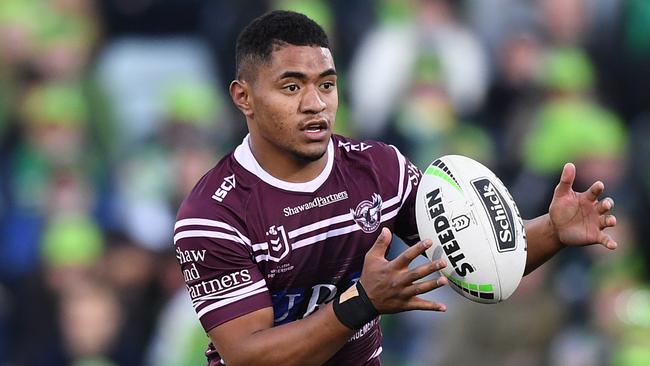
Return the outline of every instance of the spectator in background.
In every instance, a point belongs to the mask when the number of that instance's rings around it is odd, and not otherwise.
[[[456,112],[461,116],[469,116],[481,106],[487,86],[487,66],[484,51],[475,35],[459,19],[457,2],[442,0],[411,0],[406,2],[387,0],[380,3],[382,8],[380,21],[361,44],[350,70],[350,79],[351,113],[356,123],[357,132],[367,137],[381,136],[402,99],[399,97],[407,91],[415,73],[419,55],[435,55],[439,63],[442,77],[440,81],[449,97]]]
[[[122,215],[121,225],[130,237],[140,244],[154,251],[165,250],[169,244],[169,232],[160,228],[173,229],[174,213],[175,207],[208,167],[212,166],[220,154],[211,146],[216,142],[216,146],[227,145],[229,140],[228,124],[222,113],[216,93],[207,83],[187,81],[175,85],[162,93],[163,115],[160,122],[156,122],[157,128],[151,136],[124,153],[124,159],[118,169],[118,190]]]
[[[75,188],[92,186],[84,180],[90,178],[94,169],[98,168],[94,163],[92,154],[86,150],[89,143],[86,133],[88,113],[82,94],[76,85],[63,83],[50,83],[35,86],[26,94],[21,104],[22,127],[24,132],[23,138],[11,152],[8,165],[13,173],[6,182],[11,198],[8,207],[4,238],[2,272],[4,277],[20,277],[35,269],[38,262],[38,244],[40,240],[40,230],[51,213],[56,213],[59,207],[46,207],[47,198],[57,186],[57,177],[74,171],[72,182],[80,182]],[[92,190],[87,190],[87,196],[80,199],[91,200]],[[90,210],[91,202],[83,203],[83,210]],[[84,194],[83,190],[77,190],[76,194]]]
[[[441,156],[447,154],[462,154],[479,160],[491,167],[495,162],[494,149],[490,138],[481,127],[473,125],[461,119],[445,87],[438,55],[421,53],[418,57],[409,86],[395,113],[394,122],[389,134],[401,138],[406,151],[418,167],[426,167],[431,161],[432,157]]]
[[[633,226],[634,221],[626,209],[618,212],[623,215],[625,223],[615,229],[613,234],[627,242],[626,248],[611,258],[606,258],[601,251],[593,250],[588,252],[593,262],[590,273],[593,300],[589,303],[590,323],[594,330],[592,337],[601,340],[603,359],[591,360],[593,364],[601,363],[616,366],[627,366],[646,365],[650,360],[650,289],[648,285],[648,266],[639,252],[641,243]],[[557,358],[555,363],[560,366],[568,357],[560,351],[572,352],[558,343],[554,353]]]
[[[112,110],[112,115],[115,120],[113,128],[112,142],[115,146],[114,164],[119,164],[130,156],[138,146],[159,134],[166,117],[168,96],[164,94],[177,85],[189,83],[204,83],[215,84],[218,76],[211,70],[212,62],[206,43],[197,37],[151,39],[125,36],[126,37],[111,40],[103,47],[97,58],[96,79]],[[217,100],[222,97],[218,92],[210,91],[216,96],[213,100],[216,105],[224,105]],[[229,120],[228,112],[222,116],[225,121]],[[221,126],[230,124],[224,122]]]
[[[650,229],[645,219],[650,216],[650,205],[646,204],[650,201],[650,158],[650,144],[647,143],[650,141],[650,115],[646,113],[634,119],[630,127],[629,136],[629,148],[628,186],[629,192],[628,196],[630,200],[632,209],[631,216],[635,223],[634,227],[637,238],[644,238],[650,235]],[[650,269],[650,245],[646,244],[643,240],[639,240],[639,248],[645,259],[645,267]],[[648,278],[650,281],[650,272]]]
[[[94,20],[91,3],[87,1],[70,2],[60,1],[22,0],[5,0],[0,5],[0,26],[3,31],[0,37],[0,45],[3,51],[0,57],[3,73],[8,71],[18,84],[41,79],[78,80],[85,76],[84,70],[90,59],[92,49],[96,45],[99,35],[97,24]]]
[[[105,246],[101,231],[94,221],[87,216],[71,214],[59,216],[46,224],[41,245],[42,266],[39,270],[29,273],[29,277],[22,281],[14,299],[13,310],[15,324],[11,331],[13,344],[10,360],[18,364],[51,366],[65,364],[70,356],[63,341],[58,314],[62,300],[66,295],[84,285],[86,281],[97,276],[96,266],[101,259]],[[34,352],[34,344],[40,344],[43,348],[41,352]]]
[[[123,233],[113,232],[106,235],[106,248],[102,260],[98,265],[99,276],[103,284],[113,292],[121,307],[121,325],[117,331],[117,341],[114,342],[111,355],[122,365],[142,365],[144,361],[144,356],[156,325],[158,313],[168,295],[164,289],[164,285],[157,274],[161,270],[159,254],[140,245]]]
[[[616,41],[607,56],[605,65],[599,69],[607,72],[611,77],[607,79],[608,95],[628,121],[630,129],[629,137],[630,141],[628,188],[630,192],[630,199],[634,204],[634,211],[631,216],[636,222],[635,228],[638,238],[646,238],[650,233],[650,227],[645,219],[650,216],[650,170],[648,163],[650,155],[650,111],[648,107],[650,103],[650,40],[648,36],[650,28],[650,3],[643,1],[633,0],[623,2],[619,8],[621,13],[619,31],[612,36]],[[646,267],[650,269],[650,244],[640,239],[640,250],[644,254]],[[650,272],[646,279],[650,280]]]
[[[525,190],[529,190],[532,181],[552,180],[558,173],[554,165],[562,161],[575,161],[585,167],[585,180],[576,182],[582,186],[596,176],[601,177],[612,189],[617,190],[625,171],[625,151],[626,129],[616,114],[600,105],[591,95],[594,81],[592,65],[586,56],[581,50],[573,48],[559,48],[548,53],[543,66],[542,82],[544,89],[544,99],[523,134],[522,157],[525,173],[530,173],[536,178],[524,180]],[[527,213],[544,211],[544,207],[530,199],[528,195],[517,195],[515,186],[515,196],[522,211]],[[539,180],[538,176],[547,178]],[[579,134],[580,140],[575,139]]]
[[[495,61],[494,79],[489,88],[485,105],[478,118],[480,125],[486,128],[495,143],[495,148],[498,158],[494,167],[498,175],[506,184],[510,183],[521,168],[520,152],[523,142],[521,137],[528,128],[541,99],[542,88],[540,84],[541,62],[543,50],[540,38],[534,29],[526,25],[512,27],[497,47]]]
[[[117,366],[121,364],[110,359],[111,348],[117,340],[118,331],[123,323],[122,310],[115,294],[110,288],[104,286],[98,281],[87,281],[69,290],[61,300],[60,321],[64,345],[69,357],[69,366]]]
[[[48,12],[44,14],[39,32],[35,41],[35,48],[32,60],[34,68],[38,75],[44,79],[75,80],[83,79],[85,75],[84,70],[89,61],[93,47],[97,43],[98,31],[95,24],[88,18],[59,7],[54,6],[58,3],[54,2]]]
[[[0,5],[0,51],[0,142],[2,142],[0,158],[0,164],[6,162],[4,158],[8,149],[9,141],[5,139],[5,135],[12,127],[15,112],[12,108],[16,101],[24,80],[24,68],[33,52],[35,27],[31,17],[31,2],[3,1]]]

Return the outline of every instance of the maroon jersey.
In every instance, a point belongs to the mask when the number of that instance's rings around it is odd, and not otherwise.
[[[357,141],[334,134],[328,146],[326,168],[314,180],[303,183],[290,183],[275,178],[262,169],[253,156],[247,138],[234,152],[225,157],[201,179],[180,207],[175,228],[174,242],[186,285],[199,319],[206,331],[235,318],[266,307],[273,307],[275,326],[309,316],[359,279],[365,254],[375,241],[382,227],[387,227],[410,245],[418,240],[414,211],[416,188],[421,176],[420,170],[408,161],[396,148],[377,141]],[[326,364],[331,365],[364,365],[379,364],[381,334],[378,317],[358,331]],[[211,345],[207,353],[210,364],[220,364],[219,356]]]

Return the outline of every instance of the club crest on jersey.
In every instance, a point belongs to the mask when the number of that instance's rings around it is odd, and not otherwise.
[[[364,200],[358,204],[355,210],[349,209],[352,215],[354,220],[364,232],[369,233],[374,232],[379,227],[381,220],[381,213],[382,199],[380,195],[376,193],[374,193],[371,200]]]

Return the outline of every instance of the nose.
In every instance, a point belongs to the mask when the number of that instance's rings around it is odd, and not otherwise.
[[[300,107],[300,111],[304,113],[308,113],[313,114],[322,112],[326,108],[326,104],[316,87],[308,87],[304,92],[301,100]]]

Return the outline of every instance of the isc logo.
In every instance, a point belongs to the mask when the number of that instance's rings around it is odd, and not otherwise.
[[[224,180],[219,187],[212,196],[212,200],[213,199],[219,202],[222,202],[225,198],[228,192],[234,188],[235,188],[236,184],[235,180],[235,176],[234,174],[232,175],[224,178]]]

